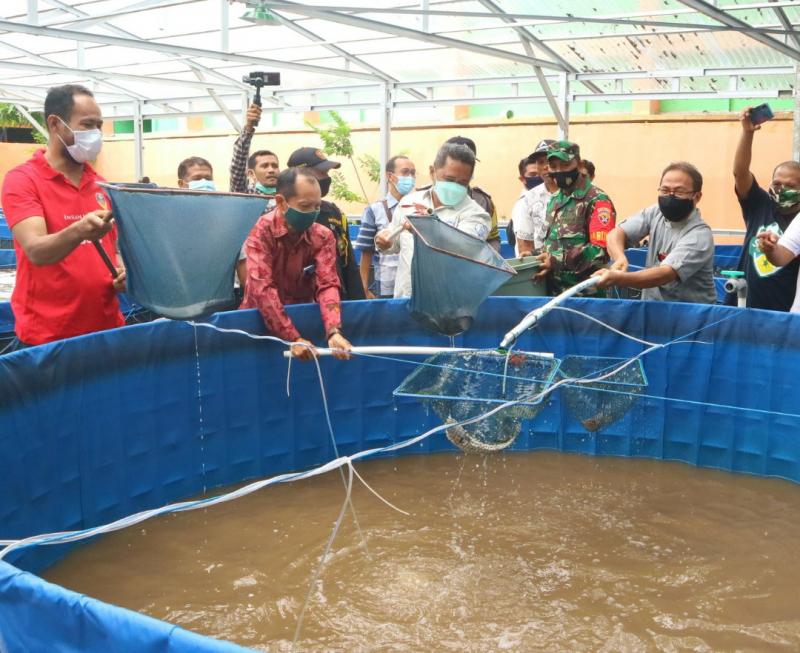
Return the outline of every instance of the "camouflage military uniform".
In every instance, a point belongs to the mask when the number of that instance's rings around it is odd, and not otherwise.
[[[580,175],[571,194],[566,194],[561,188],[551,197],[547,211],[550,227],[542,249],[552,257],[552,269],[548,281],[548,287],[552,294],[557,294],[587,278],[607,264],[606,236],[615,226],[615,210],[613,204],[605,192],[595,187],[585,175]],[[597,297],[605,297],[605,290],[593,287],[583,294]]]
[[[604,267],[608,260],[606,245],[607,234],[615,227],[615,210],[611,201],[603,191],[593,185],[587,176],[579,173],[580,151],[578,144],[561,139],[548,145],[547,155],[551,177],[560,185],[559,189],[550,199],[547,210],[547,221],[550,226],[543,243],[543,251],[550,255],[550,270],[548,276],[548,290],[553,294],[558,294],[591,276],[596,271]],[[597,297],[606,297],[605,291],[594,286],[583,293]],[[565,163],[577,162],[575,166],[553,169],[553,158]],[[568,184],[568,191],[562,187]]]

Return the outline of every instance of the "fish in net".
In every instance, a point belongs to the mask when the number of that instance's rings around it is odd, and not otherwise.
[[[572,355],[562,358],[557,375],[563,379],[581,379],[582,383],[567,383],[560,388],[563,400],[569,412],[578,419],[587,431],[595,432],[621,419],[640,399],[636,396],[649,384],[641,362],[638,358],[627,365],[624,364],[630,359]],[[600,381],[584,383],[586,379],[605,377]]]
[[[484,241],[461,231],[435,217],[408,217],[414,238],[414,253],[411,266],[412,292],[408,305],[412,317],[427,327],[444,335],[456,335],[469,329],[481,303],[516,273],[495,250]]]
[[[262,196],[198,191],[118,186],[103,184],[111,199],[113,213],[118,228],[120,249],[127,273],[127,293],[135,302],[159,315],[175,319],[191,319],[220,310],[234,308],[234,268],[245,239],[266,207],[268,201]]]
[[[487,452],[500,450],[509,446],[520,433],[522,420],[534,418],[544,406],[541,394],[554,380],[559,362],[551,356],[534,353],[516,352],[509,355],[498,351],[476,350],[464,352],[443,352],[430,357],[408,376],[393,393],[398,396],[418,398],[431,407],[444,423],[454,425],[446,430],[448,439],[466,452]],[[509,401],[520,402],[470,424],[458,425],[463,421],[479,417]]]

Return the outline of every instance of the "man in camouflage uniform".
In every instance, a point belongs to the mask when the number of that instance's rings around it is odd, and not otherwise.
[[[593,185],[588,177],[580,172],[581,166],[580,152],[578,144],[561,140],[550,145],[547,156],[550,175],[559,187],[550,200],[547,211],[549,227],[540,258],[541,266],[536,278],[546,278],[550,294],[556,295],[584,280],[607,264],[606,236],[615,226],[615,209],[609,197],[601,190]],[[605,290],[592,287],[583,293],[588,296],[605,297]]]

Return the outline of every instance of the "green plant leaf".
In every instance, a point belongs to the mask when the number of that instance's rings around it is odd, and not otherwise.
[[[331,187],[331,195],[336,199],[357,203],[367,203],[367,200],[356,193],[349,189],[342,173],[334,170],[330,175],[332,180]]]
[[[31,124],[14,105],[2,103],[0,106],[0,127],[13,127],[32,128],[33,137],[36,143],[46,143],[47,139],[35,128]],[[40,112],[33,112],[32,114],[36,120],[43,124],[43,114]]]
[[[372,182],[377,183],[380,181],[381,171],[380,163],[377,158],[369,154],[366,154],[358,158],[359,163],[366,172],[369,178]]]

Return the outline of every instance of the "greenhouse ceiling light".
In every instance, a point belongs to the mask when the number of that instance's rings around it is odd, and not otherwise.
[[[253,23],[257,25],[274,26],[278,26],[282,23],[265,7],[263,3],[260,3],[253,7],[249,7],[245,13],[241,16],[241,20]]]

